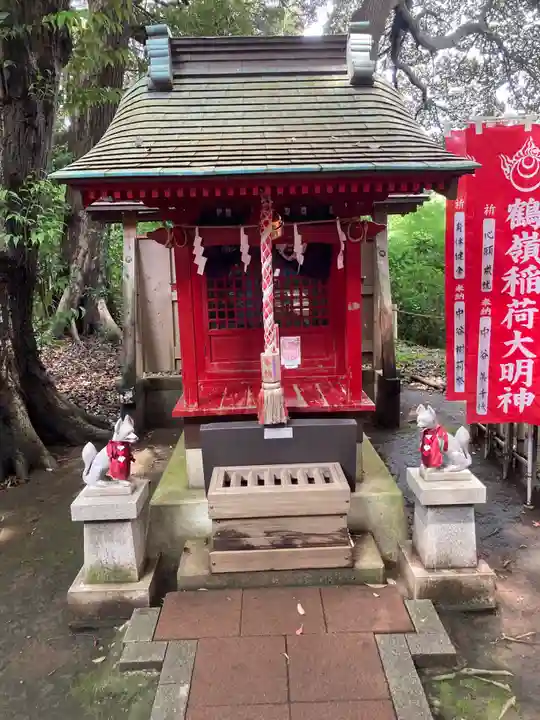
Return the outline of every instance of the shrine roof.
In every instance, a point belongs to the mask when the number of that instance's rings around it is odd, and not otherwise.
[[[167,39],[165,60],[150,57],[150,71],[126,92],[111,125],[94,148],[76,162],[52,175],[54,179],[70,182],[104,179],[189,178],[248,174],[255,175],[302,173],[444,172],[452,176],[474,171],[475,163],[449,153],[430,138],[410,114],[397,90],[377,75],[362,84],[351,84],[347,66],[348,36],[342,35],[315,37],[228,37]]]

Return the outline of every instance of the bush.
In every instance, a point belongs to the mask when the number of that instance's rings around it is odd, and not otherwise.
[[[390,218],[389,229],[389,257],[393,302],[398,306],[398,333],[400,338],[409,342],[428,347],[445,347],[444,290],[445,200],[441,196],[433,195],[431,199],[415,213],[404,216],[394,216]]]

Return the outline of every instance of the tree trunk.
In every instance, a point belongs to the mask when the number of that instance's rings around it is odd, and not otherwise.
[[[66,218],[66,227],[62,254],[71,270],[70,281],[66,287],[58,306],[53,332],[57,336],[62,335],[81,306],[85,309],[85,331],[99,330],[112,340],[121,341],[122,333],[107,309],[105,269],[102,265],[103,245],[108,237],[105,225],[90,219],[84,209],[79,192],[69,187],[66,198],[69,209]],[[118,15],[107,0],[89,0],[89,13],[109,14],[113,29],[103,37],[103,55],[109,59],[112,52],[114,61],[71,81],[84,89],[100,88],[106,90],[122,90],[126,65],[124,52],[128,47],[130,34],[128,20],[129,0],[122,0]],[[73,128],[69,135],[68,147],[75,160],[82,157],[99,141],[111,122],[118,106],[118,101],[109,101],[79,108],[73,119]],[[96,32],[91,23],[88,32]]]
[[[42,21],[47,15],[69,10],[69,0],[40,0],[13,4],[11,0],[0,0],[0,13],[5,10],[15,31],[1,39],[0,56],[2,71],[0,115],[0,178],[6,191],[6,220],[0,227],[0,233],[7,232],[0,237],[0,443],[1,476],[13,471],[24,481],[33,467],[51,467],[53,460],[43,444],[57,442],[78,444],[85,439],[105,440],[109,434],[95,421],[72,405],[58,393],[40,360],[32,325],[33,303],[37,270],[37,247],[32,245],[29,222],[39,211],[24,201],[28,187],[41,179],[48,166],[61,69],[69,57],[70,41],[67,31]]]
[[[400,0],[363,0],[361,7],[353,14],[351,20],[355,22],[362,21],[370,22],[370,31],[373,38],[372,59],[376,60],[378,57],[380,42],[385,32],[386,24],[392,12]]]

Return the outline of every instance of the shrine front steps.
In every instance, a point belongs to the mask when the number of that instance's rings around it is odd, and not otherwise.
[[[369,532],[353,537],[354,547],[354,566],[349,568],[340,568],[268,571],[259,571],[210,573],[210,541],[204,538],[193,539],[186,541],[180,561],[177,577],[177,590],[188,590],[234,588],[242,589],[284,586],[309,586],[379,584],[385,582],[385,567],[377,546]]]
[[[205,539],[211,536],[211,522],[208,516],[208,506],[204,489],[189,488],[184,438],[182,434],[175,448],[151,501],[148,553],[152,557],[162,556],[171,562],[179,563],[186,540]],[[402,493],[366,435],[358,446],[357,461],[357,490],[352,494],[348,522],[349,531],[354,535],[371,534],[384,564],[392,566],[398,563],[400,555],[399,547],[407,540],[407,526]]]

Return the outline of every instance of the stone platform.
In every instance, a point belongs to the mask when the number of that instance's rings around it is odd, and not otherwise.
[[[385,568],[377,547],[370,534],[353,537],[354,546],[353,550],[354,564],[352,568],[335,568],[321,569],[238,572],[230,573],[210,573],[209,545],[205,539],[187,541],[180,562],[177,578],[177,586],[179,590],[217,589],[230,587],[235,588],[257,588],[281,586],[296,586],[383,583],[385,576]]]
[[[404,601],[395,586],[375,587],[277,588],[172,593],[166,596],[163,608],[135,611],[124,640],[124,651],[119,663],[120,670],[161,670],[160,680],[150,720],[256,720],[433,720],[415,665],[455,665],[455,651],[430,602]]]
[[[189,488],[186,456],[185,439],[182,434],[174,450],[167,467],[151,500],[150,511],[150,526],[148,536],[148,552],[152,558],[161,555],[177,563],[180,559],[186,540],[210,537],[212,528],[208,513],[208,506],[204,488]],[[406,541],[407,529],[402,492],[368,439],[365,435],[362,443],[357,446],[356,490],[352,493],[348,521],[349,530],[354,534],[367,533],[372,535],[385,563],[396,564],[399,558],[399,545]]]

